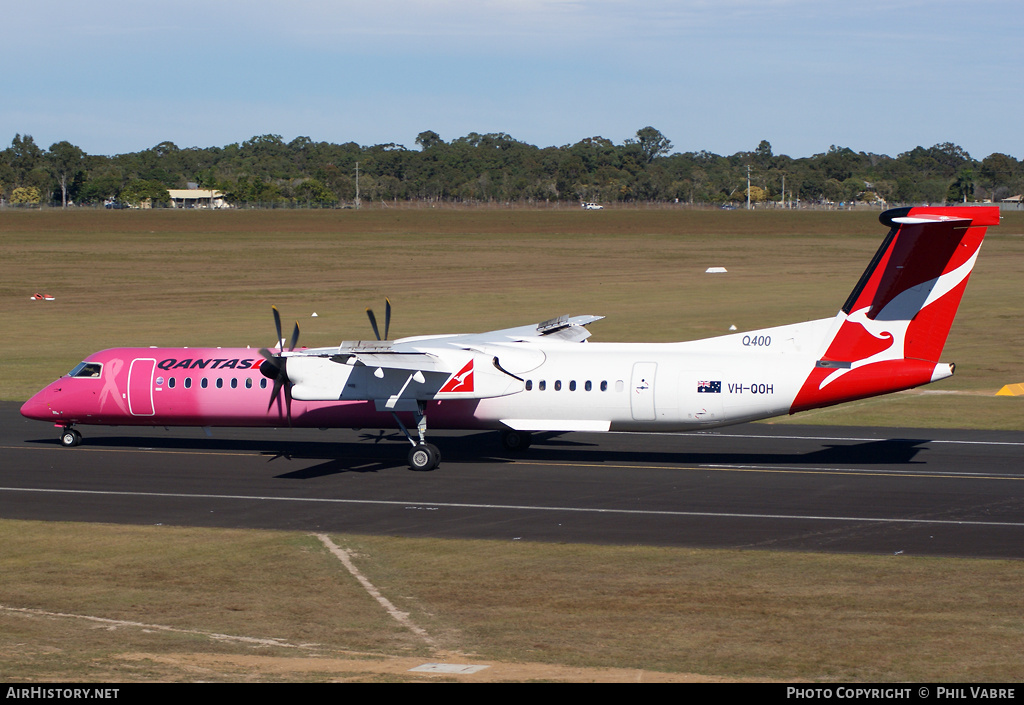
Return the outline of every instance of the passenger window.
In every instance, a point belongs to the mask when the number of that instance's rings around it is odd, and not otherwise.
[[[260,380],[260,388],[262,389],[266,389],[268,385],[268,379],[264,378]]]
[[[526,391],[531,391],[533,387],[533,383],[532,380],[527,380],[525,386]]]
[[[202,378],[200,384],[203,389],[209,388],[208,387],[208,379],[206,378]]]
[[[615,391],[618,392],[622,392],[624,388],[624,382],[621,380],[617,380],[615,384]]]
[[[172,377],[173,378],[169,378],[167,382],[167,386],[172,389],[175,387],[176,383],[176,379]]]
[[[245,381],[245,386],[247,389],[251,389],[253,385],[253,381],[251,377],[247,377]]]
[[[585,382],[585,391],[589,391],[588,392],[592,390],[592,384],[589,380]]]
[[[187,377],[184,380],[184,386],[186,389],[190,389],[192,385],[192,381],[191,378]]]
[[[576,391],[576,381],[574,380],[569,382],[569,390],[572,391]]]
[[[218,389],[223,388],[223,379],[221,378],[217,378],[216,382],[216,386]]]
[[[538,390],[541,391],[545,391],[546,387],[546,380],[542,380],[538,382]]]
[[[554,387],[555,391],[560,391],[562,387],[562,384],[560,380],[556,380],[554,384]]]
[[[603,392],[608,390],[608,385],[607,381],[602,381],[600,385],[600,390]]]
[[[230,383],[232,389],[236,389],[238,385],[238,381],[237,378],[232,378]]]

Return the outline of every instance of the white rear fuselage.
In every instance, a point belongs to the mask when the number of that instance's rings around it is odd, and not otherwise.
[[[822,342],[834,319],[822,320],[697,341],[661,344],[583,343],[548,344],[541,347],[545,361],[535,369],[519,375],[526,381],[522,393],[480,400],[475,413],[479,420],[522,431],[557,430],[640,430],[683,431],[703,426],[720,425],[786,414],[817,358]]]

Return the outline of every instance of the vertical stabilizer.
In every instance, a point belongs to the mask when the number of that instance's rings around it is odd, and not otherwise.
[[[988,226],[999,224],[998,207],[915,207],[884,211],[879,220],[892,228],[836,318],[836,331],[795,399],[790,413],[918,386],[951,375],[952,367],[938,361]]]

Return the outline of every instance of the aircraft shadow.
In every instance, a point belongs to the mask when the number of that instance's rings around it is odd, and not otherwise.
[[[537,433],[529,450],[513,452],[503,450],[498,433],[483,431],[454,437],[437,434],[430,439],[441,451],[443,463],[507,463],[523,460],[534,462],[614,464],[671,465],[726,464],[730,465],[843,466],[921,464],[927,461],[918,457],[928,439],[888,439],[841,444],[827,443],[806,452],[741,452],[689,451],[685,437],[678,437],[678,450],[611,450],[611,437],[606,443],[559,433]],[[89,436],[82,447],[117,449],[128,447],[168,451],[193,451],[258,454],[269,463],[319,461],[314,464],[281,473],[278,478],[305,480],[343,473],[374,473],[395,469],[409,470],[406,459],[409,445],[401,434],[361,434],[360,439],[331,441],[167,437],[153,436]],[[57,445],[55,439],[32,439],[28,443]]]
[[[567,438],[537,439],[526,451],[495,453],[495,442],[481,434],[469,443],[464,441],[452,447],[440,446],[445,460],[470,462],[487,458],[494,462],[508,462],[518,459],[543,462],[588,462],[619,464],[656,464],[675,465],[686,464],[775,465],[842,466],[920,464],[927,462],[917,457],[929,439],[889,439],[843,444],[825,444],[813,450],[797,453],[688,451],[685,437],[679,439],[679,449],[627,451],[611,450],[599,443],[572,440]]]

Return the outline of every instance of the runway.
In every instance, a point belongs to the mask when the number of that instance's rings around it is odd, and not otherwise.
[[[1024,559],[1024,433],[749,424],[698,434],[541,434],[530,449],[515,455],[502,450],[497,433],[437,432],[430,435],[443,454],[440,468],[424,474],[406,467],[407,442],[398,435],[343,430],[213,429],[211,438],[200,429],[78,427],[86,438],[79,448],[61,448],[54,427],[20,417],[17,403],[0,403],[0,518],[343,532],[411,536],[738,549],[766,549]]]

